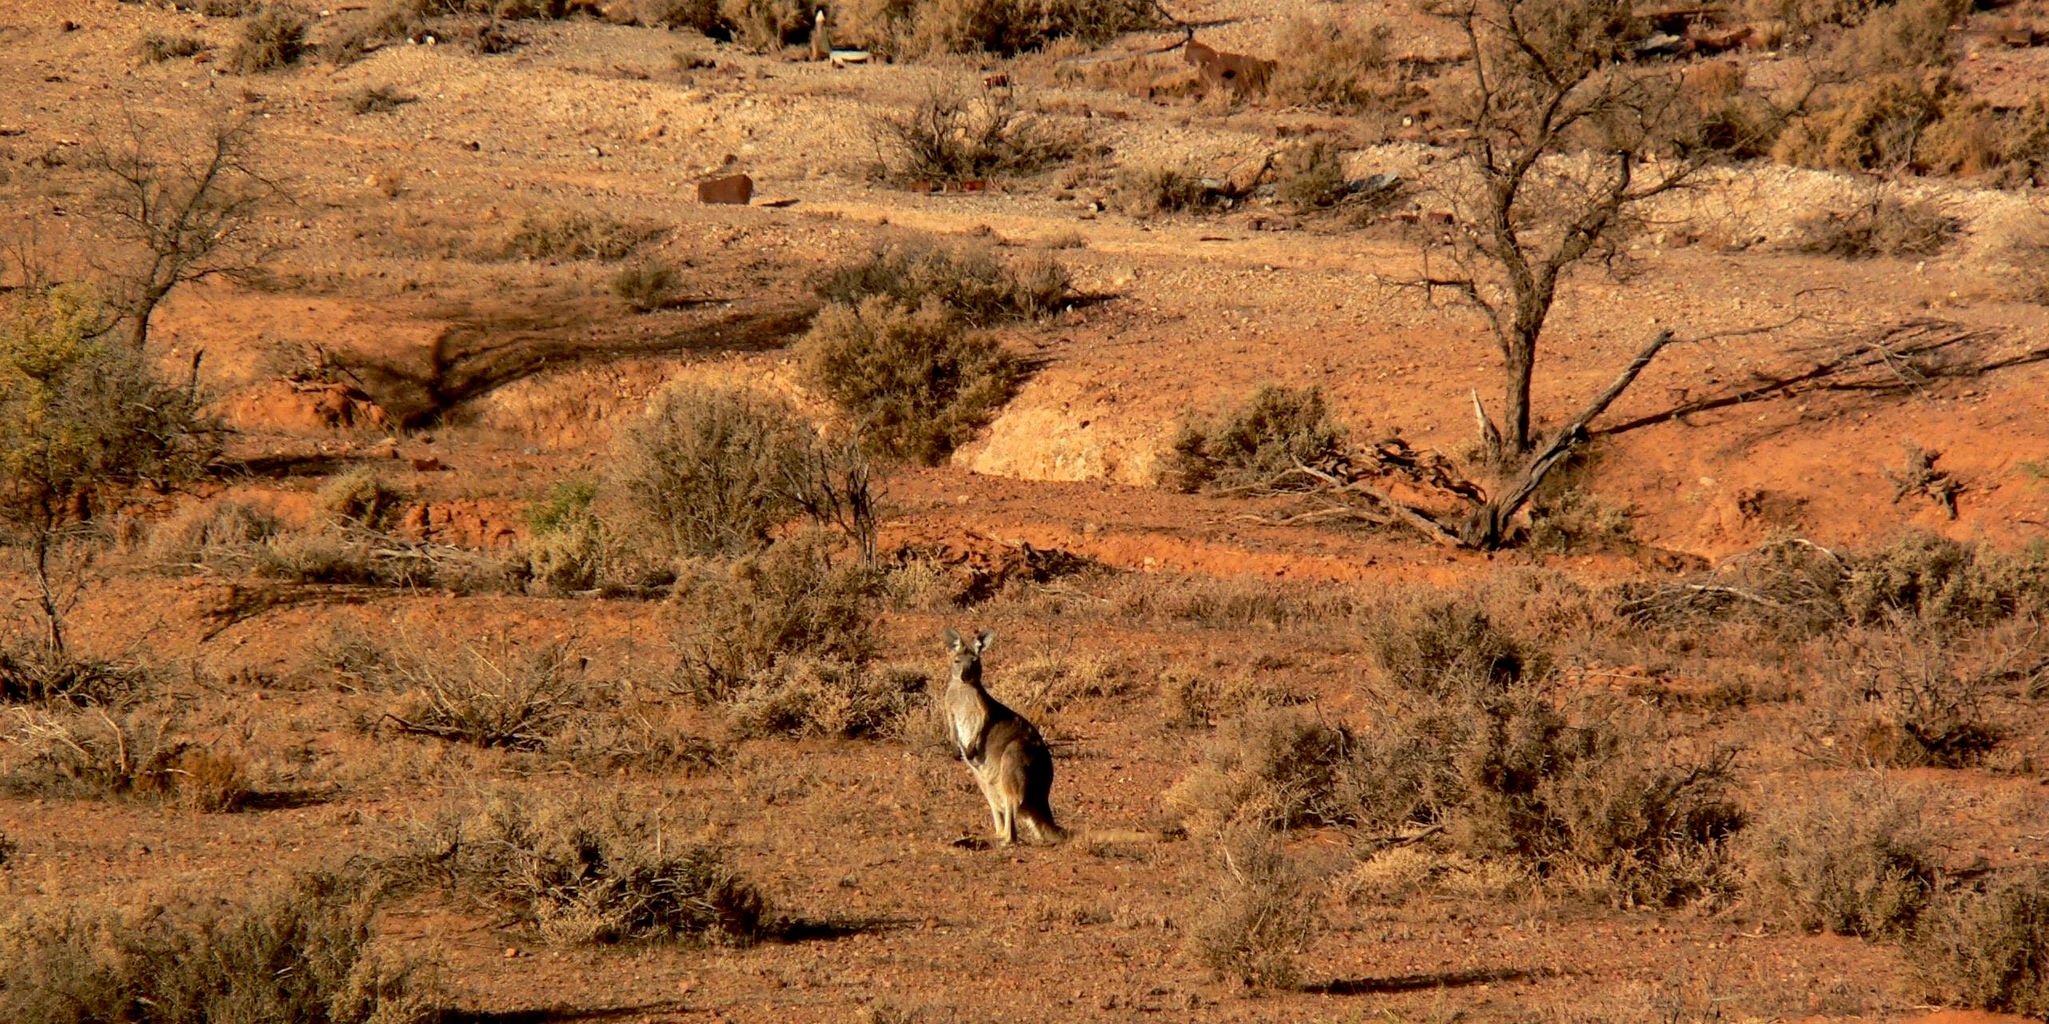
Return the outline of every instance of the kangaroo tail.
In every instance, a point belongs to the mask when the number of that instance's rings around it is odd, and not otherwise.
[[[1057,824],[1054,819],[1049,806],[1042,803],[1033,806],[1021,807],[1020,812],[1030,823],[1039,836],[1046,842],[1057,844],[1065,842],[1069,837],[1068,831]]]

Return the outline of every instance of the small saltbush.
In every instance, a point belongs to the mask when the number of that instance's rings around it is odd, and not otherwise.
[[[840,666],[859,667],[876,651],[874,620],[879,588],[874,571],[836,552],[833,540],[820,531],[807,531],[729,565],[698,564],[677,583],[674,643],[679,656],[678,687],[707,703],[731,704],[757,684],[802,685],[802,679],[786,670],[789,659],[803,657]],[[747,699],[760,702],[765,695],[755,691]],[[824,687],[838,685],[818,675]]]
[[[1276,52],[1281,55],[1268,82],[1267,95],[1281,102],[1342,113],[1356,113],[1384,105],[1397,94],[1388,51],[1392,31],[1385,23],[1367,25],[1328,16],[1297,15],[1284,25]]]
[[[881,178],[901,184],[941,185],[1035,172],[1068,160],[1078,149],[1075,140],[1053,129],[1040,114],[1021,105],[1011,90],[979,91],[939,86],[926,93],[911,110],[876,115],[868,124],[868,136],[879,154]]]
[[[937,464],[990,420],[1015,393],[1026,374],[1022,362],[989,335],[970,330],[939,301],[929,300],[914,310],[878,295],[854,305],[834,304],[824,309],[797,348],[806,374],[854,422],[866,448],[876,454],[930,465]]]
[[[1027,320],[1049,315],[1071,296],[1071,283],[1064,266],[1044,255],[1015,266],[1003,262],[987,247],[946,247],[919,240],[883,246],[864,258],[833,269],[816,282],[815,293],[828,302],[856,306],[871,297],[886,297],[907,308],[917,308],[929,300],[939,302],[972,326],[990,326],[1004,321]]]
[[[634,313],[646,313],[663,308],[674,300],[681,279],[674,268],[665,263],[650,261],[633,264],[619,271],[612,280],[611,289]]]
[[[798,473],[805,450],[816,441],[811,429],[788,403],[745,390],[679,385],[657,393],[645,415],[627,425],[619,434],[606,484],[621,507],[628,538],[665,558],[742,554],[765,547],[778,527],[799,515],[800,508],[787,483]]]
[[[504,243],[503,256],[541,261],[558,260],[586,260],[615,261],[623,259],[660,232],[645,225],[631,223],[604,215],[579,211],[535,211],[524,215]]]
[[[1967,888],[1944,894],[1931,905],[1909,945],[1911,957],[1929,988],[1943,1001],[2039,1019],[2049,1015],[2049,871],[2037,868],[1996,880],[1982,888]]]
[[[1259,989],[1285,990],[1300,985],[1298,957],[1308,949],[1321,925],[1317,910],[1317,888],[1307,870],[1289,859],[1271,835],[1260,829],[1240,828],[1222,837],[1211,851],[1214,877],[1202,887],[1207,895],[1189,931],[1189,950],[1194,959],[1217,977]]]

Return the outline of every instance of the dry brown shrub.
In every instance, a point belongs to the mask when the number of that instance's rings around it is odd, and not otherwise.
[[[319,517],[331,525],[356,527],[372,530],[388,529],[411,496],[406,490],[392,483],[385,474],[370,466],[358,466],[327,480],[314,494],[313,505]]]
[[[1025,106],[1012,89],[974,91],[962,85],[933,85],[910,110],[879,114],[869,120],[866,132],[878,155],[878,177],[899,184],[951,184],[1035,172],[1070,159],[1079,148],[1075,140],[1052,126],[1041,114]]]
[[[930,298],[914,309],[874,295],[855,306],[836,303],[823,310],[797,348],[807,377],[837,404],[855,426],[864,448],[878,456],[936,465],[988,423],[1023,383],[1024,364],[987,333],[970,330],[940,301]]]
[[[510,913],[551,942],[566,944],[608,944],[634,939],[666,939],[743,946],[768,936],[771,926],[764,896],[736,871],[726,850],[710,842],[680,842],[661,819],[630,809],[623,799],[602,804],[579,798],[538,798],[505,790],[473,810],[438,822],[412,838],[409,850],[388,864],[386,871],[399,882],[416,885],[440,883]]]
[[[212,898],[148,904],[121,912],[74,906],[62,914],[18,917],[0,926],[0,1018],[15,1024],[82,1024],[107,1020],[147,1024],[251,1024],[286,1020],[302,1024],[431,1024],[444,1016],[417,971],[373,952],[371,923],[375,907],[365,881],[343,876],[316,873],[246,904],[223,907]]]
[[[1930,900],[1937,871],[1934,838],[1925,825],[1918,805],[1876,784],[1866,784],[1847,788],[1827,788],[1788,799],[1761,812],[1737,843],[1746,878],[1746,900],[1761,912],[1797,928],[1877,938],[1905,938]]]
[[[916,708],[924,703],[929,680],[918,672],[806,657],[783,658],[770,668],[758,672],[725,699],[729,724],[737,737],[782,736],[852,739],[889,737],[902,733]]]
[[[634,313],[645,313],[664,308],[675,300],[681,277],[670,264],[654,261],[646,261],[633,264],[620,270],[612,279],[611,290]]]
[[[282,69],[296,63],[307,50],[307,19],[295,10],[281,6],[265,6],[243,23],[241,32],[226,59],[227,66],[241,74],[260,73]]]
[[[673,641],[679,656],[677,688],[706,703],[730,704],[758,683],[787,684],[790,676],[777,673],[786,661],[800,656],[851,668],[864,665],[876,651],[873,620],[877,586],[873,571],[837,551],[835,543],[818,531],[806,531],[729,565],[696,564],[676,585],[676,624]]]
[[[1147,168],[1128,168],[1119,172],[1113,184],[1110,198],[1116,208],[1132,216],[1145,217],[1169,213],[1194,212],[1214,208],[1222,203],[1221,187],[1206,181],[1195,171],[1161,165]]]
[[[535,211],[525,214],[504,243],[501,253],[503,257],[545,261],[556,260],[584,260],[617,261],[629,256],[643,243],[660,234],[659,228],[627,222],[606,215],[576,211]]]
[[[1353,733],[1342,726],[1331,726],[1294,712],[1271,712],[1247,716],[1212,741],[1203,761],[1179,781],[1165,796],[1167,806],[1179,815],[1191,833],[1216,836],[1247,828],[1274,830],[1308,826],[1339,826],[1357,823],[1360,804],[1358,770]]]
[[[403,732],[487,747],[538,749],[547,745],[581,709],[584,690],[583,663],[562,646],[552,645],[524,651],[509,643],[464,644],[459,652],[431,649],[418,641],[404,641],[385,652],[380,687],[399,692],[399,702],[389,716]]]
[[[1276,163],[1274,169],[1276,195],[1281,201],[1302,211],[1328,208],[1343,199],[1348,193],[1341,149],[1321,137],[1285,150]]]
[[[1157,9],[1141,0],[852,0],[833,9],[835,36],[894,57],[986,52],[1007,56],[1038,49],[1065,38],[1090,46],[1128,30],[1153,23]]]
[[[149,30],[138,40],[136,50],[141,60],[151,63],[159,63],[174,59],[191,57],[203,52],[209,48],[205,40],[199,37],[190,35],[169,35]]]
[[[1189,931],[1189,949],[1195,961],[1218,977],[1259,989],[1289,989],[1300,985],[1298,957],[1310,947],[1321,924],[1317,910],[1318,887],[1303,866],[1290,860],[1270,833],[1256,828],[1242,828],[1219,838],[1212,851],[1214,878],[1202,887],[1208,895]]]
[[[951,247],[921,239],[881,246],[867,257],[838,266],[821,276],[813,288],[821,299],[856,307],[870,297],[885,297],[911,310],[935,300],[972,325],[984,327],[1007,321],[1036,319],[1050,314],[1072,295],[1071,279],[1063,265],[1044,254],[1012,264],[1001,259],[985,244]]]
[[[347,105],[351,112],[360,115],[393,111],[406,104],[416,102],[418,97],[388,84],[361,87],[348,96]]]
[[[136,710],[114,713],[96,708],[81,711],[45,712],[18,709],[5,740],[8,784],[28,791],[65,793],[103,799],[139,799],[183,804],[204,811],[227,812],[241,808],[253,793],[238,757],[211,751],[168,714]]]
[[[2037,1018],[2049,1015],[2049,872],[2037,867],[1998,877],[1982,887],[1961,888],[1939,896],[1923,916],[1908,950],[1930,991],[1945,1002]]]
[[[619,434],[606,487],[615,494],[621,535],[659,559],[707,555],[736,555],[765,547],[779,527],[800,515],[801,505],[787,485],[799,472],[806,448],[814,443],[812,431],[791,405],[750,391],[676,385],[657,394],[646,415],[628,424]]]

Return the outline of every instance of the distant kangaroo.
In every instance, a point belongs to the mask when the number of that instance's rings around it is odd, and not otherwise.
[[[951,658],[951,675],[943,700],[950,732],[960,754],[973,773],[989,806],[999,841],[1007,845],[1017,841],[1017,821],[1022,818],[1039,841],[1060,843],[1067,833],[1055,823],[1048,801],[1054,775],[1053,757],[1039,732],[1028,720],[989,695],[983,686],[981,656],[995,637],[993,631],[981,631],[972,642],[965,641],[950,627],[944,635]]]

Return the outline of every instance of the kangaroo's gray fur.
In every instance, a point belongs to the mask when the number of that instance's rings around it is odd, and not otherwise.
[[[975,777],[988,804],[1000,842],[1015,843],[1020,817],[1040,841],[1061,842],[1067,833],[1055,823],[1049,801],[1054,774],[1053,756],[1034,724],[989,695],[982,682],[981,656],[994,638],[993,631],[981,631],[971,643],[949,628],[944,636],[951,656],[951,674],[943,699],[950,736]]]

